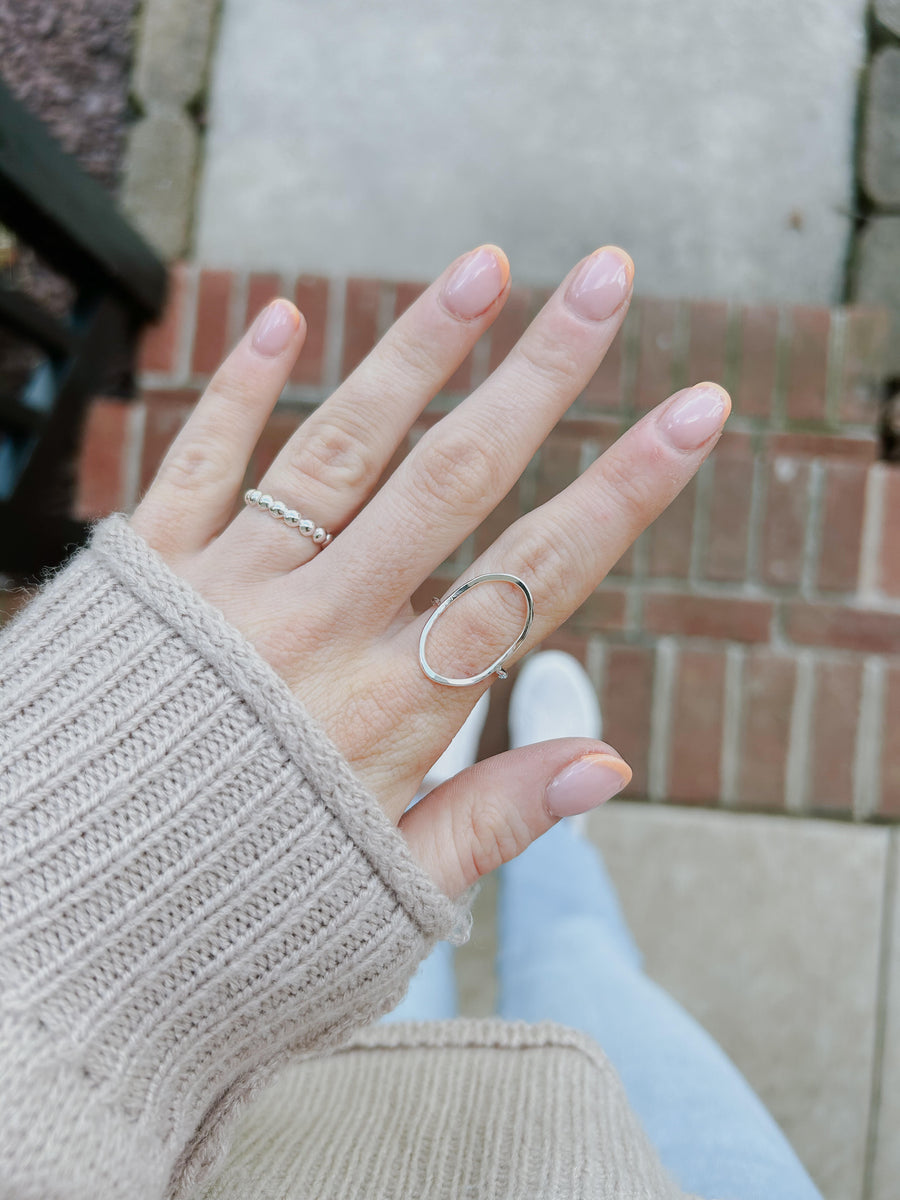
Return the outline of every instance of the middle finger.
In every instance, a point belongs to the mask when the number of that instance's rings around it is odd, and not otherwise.
[[[358,584],[369,588],[374,551],[381,577],[391,583],[379,593],[386,612],[395,611],[425,577],[451,553],[508,492],[547,435],[588,382],[622,324],[631,294],[634,268],[629,255],[615,247],[603,247],[575,267],[501,365],[483,385],[429,431],[362,512],[342,534],[331,553],[329,569],[340,570],[346,586],[348,576],[359,575]]]

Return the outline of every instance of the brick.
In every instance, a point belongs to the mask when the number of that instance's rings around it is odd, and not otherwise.
[[[530,288],[519,286],[513,286],[502,309],[490,328],[488,335],[490,344],[488,371],[493,372],[506,357],[525,330],[529,322],[534,299]]]
[[[606,353],[603,360],[579,398],[579,407],[587,411],[606,412],[617,412],[623,408],[623,370],[624,342],[621,332],[613,341]]]
[[[708,502],[707,533],[702,550],[701,571],[705,578],[718,581],[740,581],[746,578],[751,507],[754,477],[754,462],[751,443],[744,435],[726,435],[722,437],[706,469],[712,475]]]
[[[690,573],[697,486],[693,478],[682,491],[651,525],[644,535],[648,542],[647,565],[648,574],[652,577],[672,577],[686,579]]]
[[[341,379],[347,378],[374,347],[378,339],[378,311],[381,283],[376,279],[351,278],[347,283],[344,323],[344,335],[341,370]]]
[[[738,803],[743,806],[768,809],[781,808],[784,804],[792,711],[796,681],[796,664],[793,658],[777,655],[765,650],[748,656],[744,664],[742,683],[740,758],[738,777]]]
[[[720,758],[725,700],[726,657],[724,652],[684,648],[679,653],[673,700],[669,773],[666,794],[668,799],[684,803],[708,803],[717,801],[721,792],[720,771]]]
[[[177,368],[177,359],[182,333],[187,316],[187,301],[188,269],[184,263],[177,263],[169,271],[167,302],[160,320],[145,331],[142,337],[139,355],[139,371],[172,374]]]
[[[635,389],[635,408],[640,413],[649,411],[669,396],[673,387],[676,328],[678,301],[646,297],[642,297],[638,302],[640,326],[639,356]]]
[[[826,646],[874,654],[900,654],[900,614],[889,613],[848,607],[832,604],[812,604],[796,601],[785,605],[785,630],[788,637],[797,644]]]
[[[883,483],[882,526],[878,552],[878,585],[883,592],[894,598],[900,598],[900,463],[883,466]]]
[[[879,389],[886,375],[886,351],[891,329],[891,319],[887,309],[859,307],[846,310],[840,391],[839,416],[842,421],[864,423],[874,428],[878,417]]]
[[[867,464],[875,461],[878,455],[878,442],[874,433],[869,436],[846,437],[808,433],[771,434],[764,439],[764,452],[768,458],[785,457],[794,459],[807,458],[829,458],[842,459]]]
[[[744,307],[741,314],[741,347],[739,380],[733,396],[735,414],[748,417],[768,418],[772,412],[777,366],[779,311],[775,306]]]
[[[690,384],[706,381],[723,383],[726,375],[726,359],[729,316],[729,305],[724,301],[695,301],[690,304],[690,329],[687,376]]]
[[[81,436],[77,473],[74,514],[78,519],[87,520],[102,517],[123,507],[127,466],[129,419],[130,405],[121,401],[98,399],[92,402],[87,412]]]
[[[869,67],[861,167],[862,183],[870,198],[880,207],[893,208],[900,206],[900,132],[897,127],[900,110],[900,47],[891,45],[876,50]]]
[[[631,767],[634,777],[623,795],[630,796],[646,796],[648,788],[648,771],[655,664],[655,653],[646,647],[612,645],[607,647],[601,704],[604,740],[618,751]]]
[[[825,463],[820,553],[816,581],[820,589],[846,592],[855,591],[858,583],[868,469],[860,465],[838,461]]]
[[[893,666],[886,672],[884,708],[882,731],[881,776],[881,795],[878,811],[882,816],[900,817],[900,666]]]
[[[257,482],[261,481],[280,451],[302,422],[303,414],[297,411],[286,408],[276,408],[269,418],[253,452],[251,474]]]
[[[222,361],[228,348],[230,304],[233,284],[233,275],[231,271],[202,270],[199,276],[197,292],[197,311],[191,367],[192,373],[200,375],[211,375]]]
[[[820,661],[815,666],[811,739],[809,754],[810,805],[813,810],[852,812],[853,807],[856,737],[862,693],[862,662],[858,660]]]
[[[791,331],[787,391],[787,417],[793,421],[824,421],[826,414],[826,402],[829,342],[831,322],[830,311],[826,308],[815,308],[796,306],[791,311]]]
[[[713,597],[651,592],[644,595],[644,628],[648,633],[677,635],[752,643],[769,642],[773,606],[770,602],[726,597]]]
[[[806,525],[809,513],[810,467],[808,463],[788,458],[776,458],[768,464],[766,479],[766,506],[762,535],[760,575],[767,583],[780,586],[796,586],[802,578]]]
[[[283,294],[280,275],[272,273],[253,273],[248,277],[246,304],[242,325],[242,329],[248,329],[258,315],[269,303]]]
[[[563,627],[567,633],[585,633],[622,631],[625,627],[627,606],[627,593],[623,590],[604,587],[593,592],[568,620]]]
[[[554,432],[545,442],[540,450],[536,483],[535,503],[540,506],[550,500],[571,483],[579,474],[582,443],[582,438],[568,436],[561,428]]]
[[[196,389],[181,389],[169,391],[151,391],[143,393],[146,413],[141,451],[140,490],[142,495],[152,481],[167,450],[195,406],[199,393]]]
[[[324,384],[329,291],[329,281],[322,277],[303,275],[296,280],[294,291],[294,302],[305,318],[307,325],[306,339],[298,360],[291,374],[291,381],[296,384],[313,386]]]

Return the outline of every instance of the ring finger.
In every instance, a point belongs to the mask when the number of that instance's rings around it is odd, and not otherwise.
[[[534,601],[534,620],[526,642],[509,661],[515,661],[543,640],[589,597],[622,554],[688,483],[713,448],[730,411],[729,395],[717,384],[703,383],[679,392],[641,419],[565,490],[509,527],[466,573],[464,579],[488,573],[512,572],[526,582]],[[440,618],[446,623],[437,645],[437,653],[452,660],[452,670],[440,672],[465,677],[480,671],[511,643],[522,626],[523,599],[517,588],[487,584],[470,592]],[[421,619],[401,635],[409,641],[421,635]],[[407,658],[416,655],[410,643]]]
[[[269,517],[264,523],[259,513],[246,508],[226,531],[225,539],[235,539],[234,551],[277,571],[300,566],[317,552],[309,536],[315,526],[336,535],[368,499],[413,422],[462,361],[499,312],[508,293],[509,265],[501,249],[485,244],[454,262],[402,315],[363,362],[323,405],[314,411],[291,436],[257,486],[260,492],[286,504],[312,524],[296,526],[301,536],[290,537]]]

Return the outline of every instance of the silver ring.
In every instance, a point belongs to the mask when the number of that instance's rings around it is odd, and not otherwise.
[[[282,502],[273,499],[270,495],[263,493],[258,489],[249,489],[244,495],[245,505],[254,506],[269,512],[275,518],[283,521],[286,526],[297,529],[300,534],[309,538],[322,549],[333,540],[333,536],[309,518],[303,516],[296,510],[290,508]]]
[[[456,588],[433,612],[422,631],[419,644],[419,662],[426,676],[434,682],[451,687],[462,687],[479,683],[495,672],[501,680],[508,676],[502,665],[524,641],[530,629],[534,614],[534,605],[532,593],[525,582],[515,575],[502,573],[490,573],[477,576]],[[454,602],[471,589],[480,584],[494,581],[509,582],[519,587],[526,598],[527,610],[524,627],[514,642],[485,670],[468,678],[448,678],[433,670],[428,663],[425,656],[426,640],[435,622]]]

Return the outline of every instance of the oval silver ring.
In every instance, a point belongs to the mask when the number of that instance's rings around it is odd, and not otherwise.
[[[502,573],[490,573],[477,576],[456,588],[433,612],[422,631],[419,643],[419,662],[426,676],[434,682],[451,687],[462,687],[477,684],[496,672],[500,679],[507,677],[502,665],[524,641],[530,629],[534,614],[534,605],[532,593],[525,582],[515,575]],[[425,647],[428,636],[437,619],[457,600],[474,587],[486,582],[507,582],[515,585],[524,593],[527,606],[526,618],[522,631],[510,646],[482,672],[467,678],[448,678],[431,669],[425,656]]]

